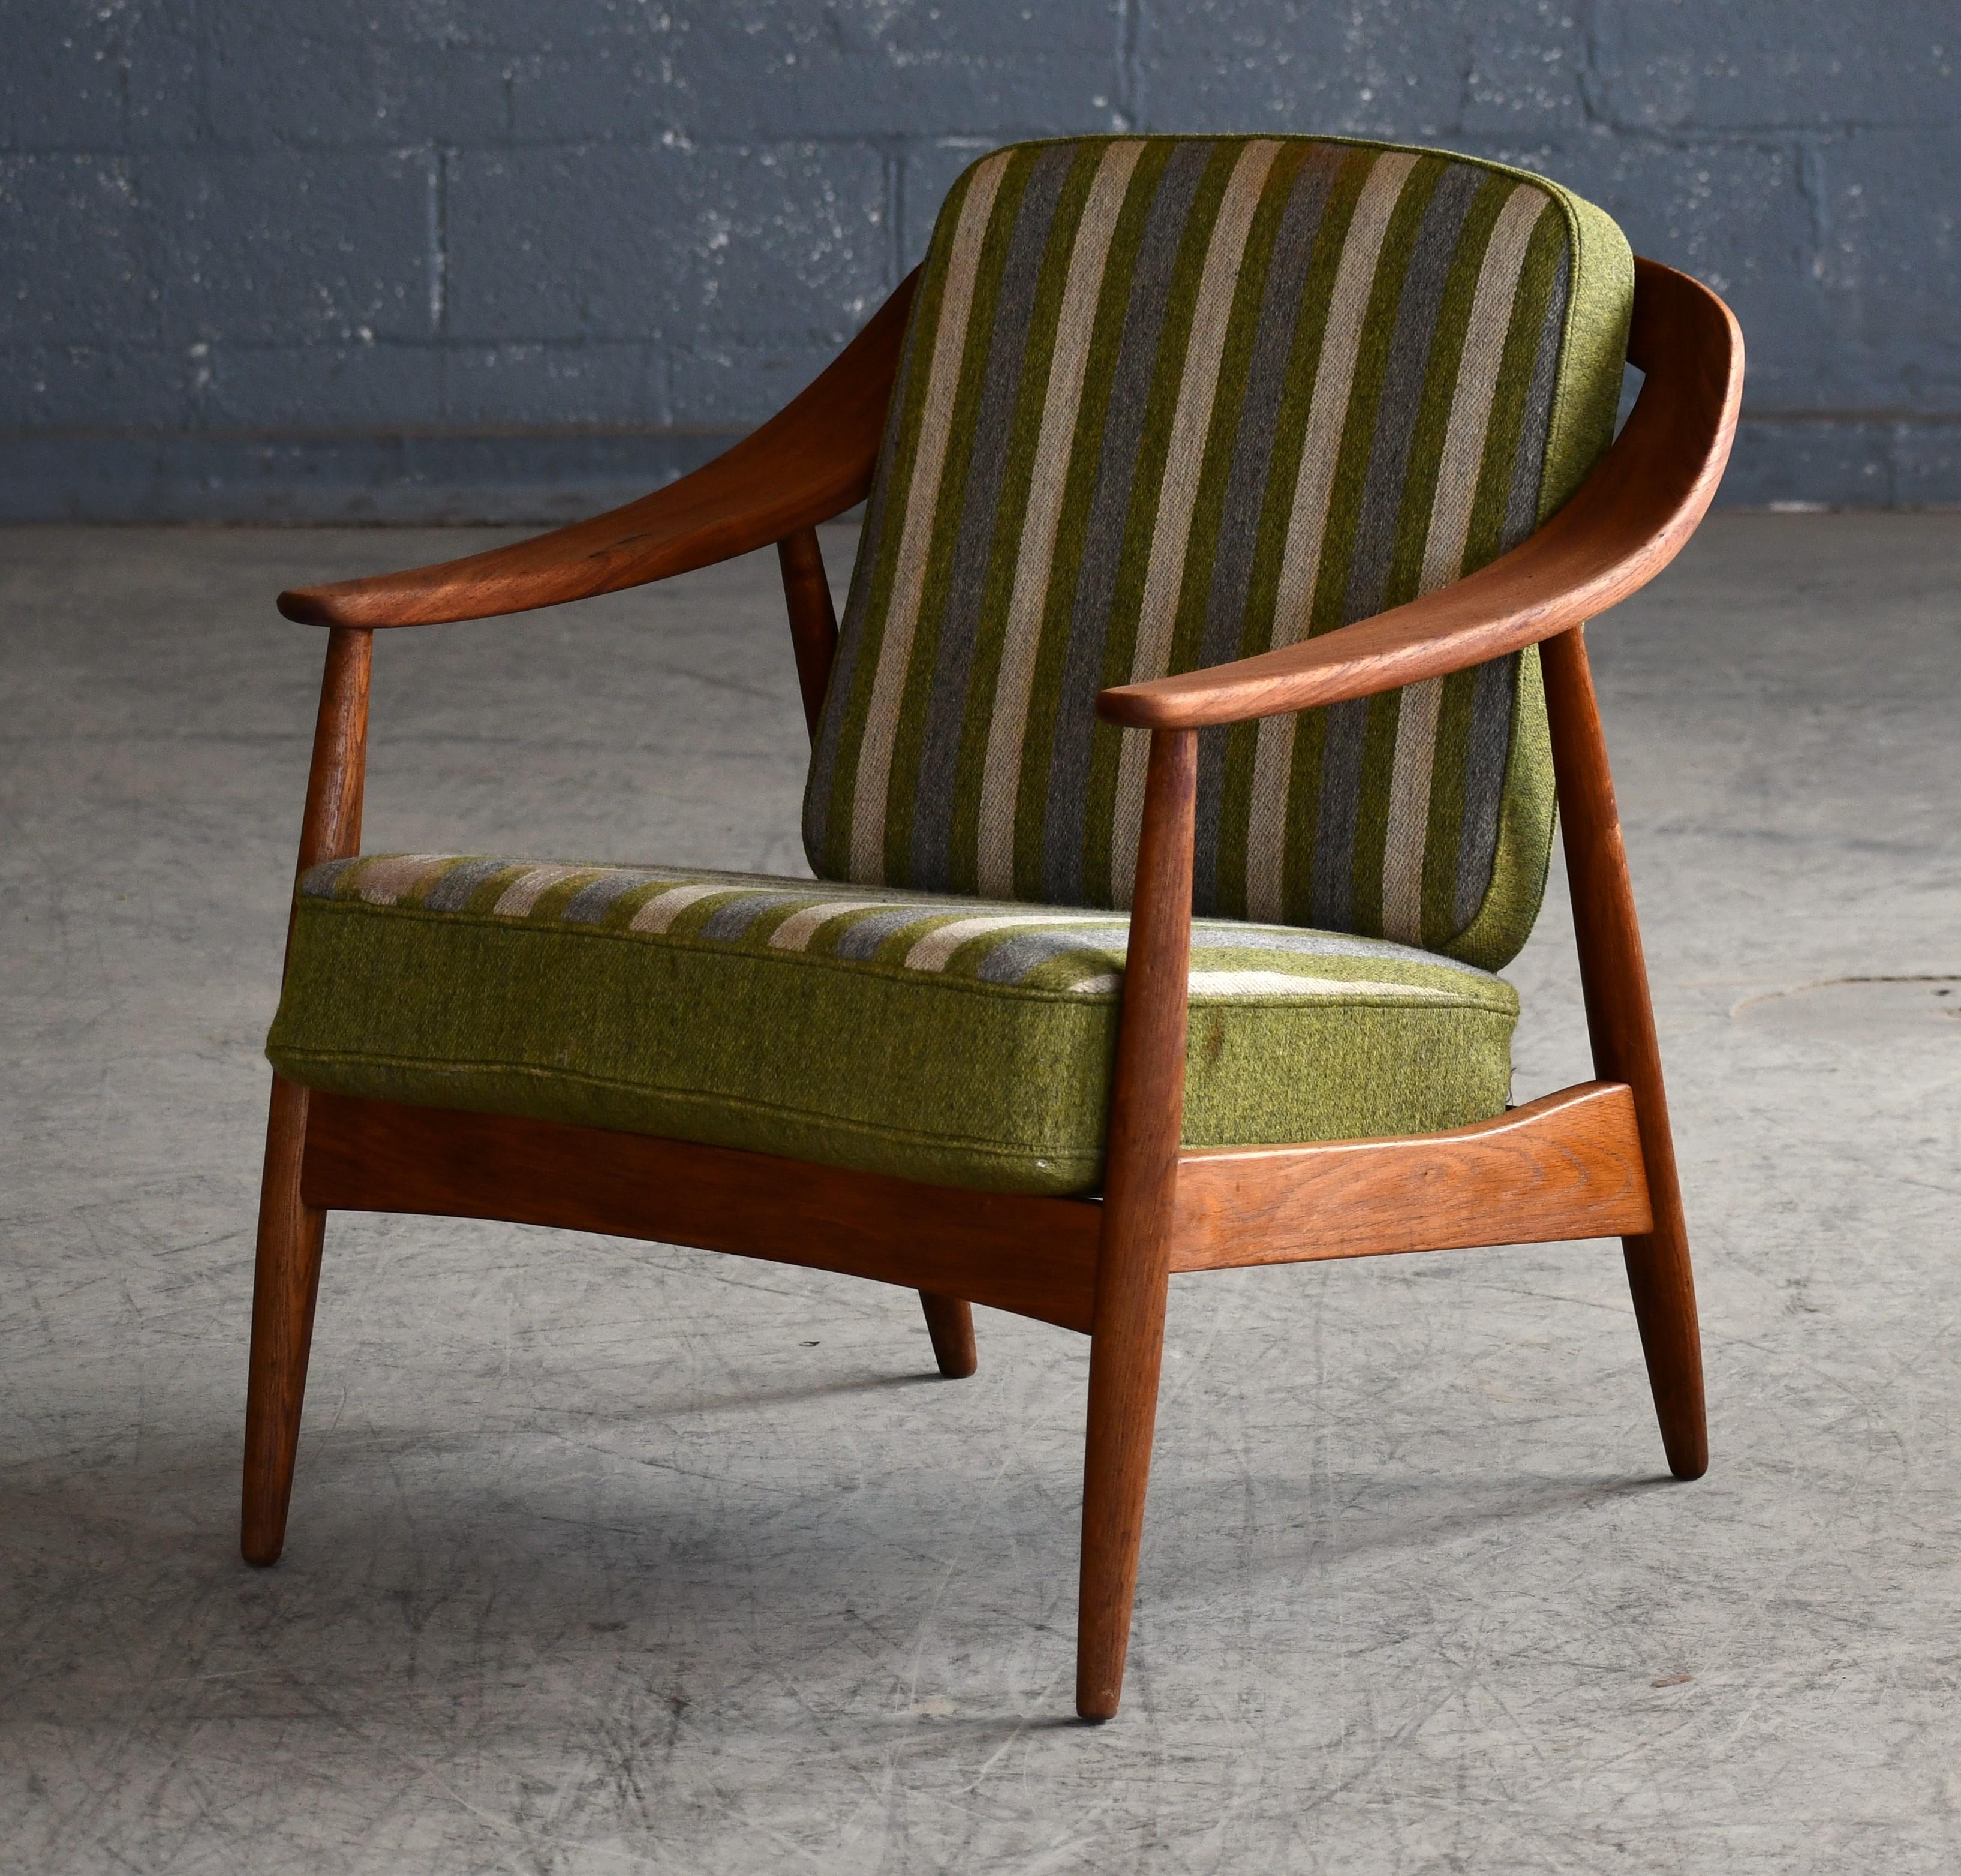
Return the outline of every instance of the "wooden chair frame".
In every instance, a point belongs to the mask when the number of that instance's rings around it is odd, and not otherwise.
[[[1736,421],[1743,362],[1739,330],[1719,298],[1680,273],[1640,260],[1628,356],[1646,381],[1619,439],[1574,498],[1523,545],[1459,582],[1370,620],[1239,662],[1105,691],[1096,707],[1105,720],[1149,731],[1151,747],[1101,1198],[982,1195],[668,1139],[327,1096],[274,1077],[258,1237],[244,1474],[242,1552],[254,1564],[272,1564],[283,1547],[327,1214],[335,1209],[474,1217],[602,1232],[847,1272],[918,1290],[942,1373],[974,1371],[973,1302],[1018,1313],[1091,1335],[1079,1619],[1077,1712],[1095,1721],[1116,1712],[1126,1656],[1172,1273],[1490,1244],[1620,1236],[1668,1465],[1686,1479],[1707,1467],[1702,1373],[1692,1278],[1645,965],[1581,624],[1643,585],[1679,550],[1714,496]],[[1181,1147],[1198,729],[1367,696],[1464,668],[1540,643],[1595,1079],[1480,1123],[1430,1135],[1197,1150]],[[815,525],[853,506],[869,487],[914,280],[909,277],[827,371],[777,416],[701,471],[626,508],[532,540],[438,566],[282,594],[286,617],[330,627],[298,858],[299,869],[359,852],[372,630],[493,616],[628,587],[776,544],[806,713],[814,729],[837,633]]]

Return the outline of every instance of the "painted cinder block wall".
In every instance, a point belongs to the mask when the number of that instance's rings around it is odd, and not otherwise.
[[[1607,206],[1643,251],[1692,270],[1731,298],[1751,346],[1748,415],[1725,499],[1880,506],[1961,501],[1961,4],[1931,0],[5,0],[0,65],[0,515],[147,518],[539,518],[623,498],[699,461],[805,382],[917,257],[945,187],[978,150],[1020,136],[1115,129],[1323,131],[1429,142],[1543,169]]]

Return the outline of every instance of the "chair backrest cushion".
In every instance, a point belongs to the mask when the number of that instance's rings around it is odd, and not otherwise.
[[[1520,541],[1572,493],[1612,437],[1634,282],[1628,244],[1605,214],[1535,176],[1462,157],[1331,139],[1070,139],[1008,147],[970,167],[943,205],[920,276],[805,795],[805,842],[820,877],[1059,904],[1128,904],[1149,739],[1095,717],[1099,688],[1242,657],[1367,617],[1459,578]],[[1528,653],[1376,698],[1202,735],[1195,909],[1398,939],[1494,968],[1524,943],[1541,899],[1552,829],[1552,782],[1535,655]]]

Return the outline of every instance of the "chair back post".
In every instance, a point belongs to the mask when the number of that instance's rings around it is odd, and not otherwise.
[[[1547,640],[1541,648],[1558,795],[1586,1018],[1596,1076],[1628,1084],[1633,1094],[1653,1220],[1650,1232],[1622,1240],[1629,1280],[1666,1454],[1676,1477],[1699,1478],[1708,1466],[1704,1378],[1692,1265],[1648,977],[1604,738],[1581,627]]]
[[[1153,732],[1121,1002],[1106,1155],[1104,1205],[1092,1319],[1079,1609],[1077,1708],[1086,1719],[1111,1718],[1121,1694],[1154,1426],[1172,1239],[1185,1080],[1197,763],[1196,731]]]
[[[304,812],[298,862],[300,873],[328,860],[349,857],[359,851],[363,805],[373,631],[365,627],[334,627],[329,633]]]
[[[1648,975],[1609,760],[1582,626],[1546,639],[1540,647],[1556,787],[1590,1045],[1597,1076],[1627,1084],[1633,1095],[1653,1220],[1649,1233],[1623,1238],[1625,1262],[1653,1399],[1671,1471],[1679,1479],[1699,1478],[1708,1467],[1704,1383],[1692,1271]],[[1727,461],[1739,407],[1743,360],[1741,334],[1727,307],[1704,287],[1675,271],[1638,258],[1628,356],[1647,377],[1628,432],[1641,423],[1640,480],[1675,484],[1675,506],[1660,535],[1660,569],[1693,531],[1712,500]]]
[[[1666,1456],[1676,1477],[1698,1478],[1708,1468],[1704,1382],[1692,1264],[1648,975],[1602,726],[1582,626],[1546,639],[1540,647],[1556,786],[1590,1041],[1596,1076],[1627,1084],[1632,1093],[1653,1220],[1650,1231],[1622,1240],[1632,1297]],[[1675,484],[1675,507],[1660,534],[1664,565],[1697,525],[1713,499],[1729,453],[1739,406],[1743,363],[1741,333],[1723,302],[1691,279],[1645,260],[1637,260],[1629,359],[1646,376],[1635,415],[1641,420],[1641,480]]]
[[[359,850],[364,798],[372,644],[372,629],[335,626],[328,633],[295,869],[295,879],[325,860],[352,857]],[[289,913],[287,949],[290,954],[293,914]]]
[[[835,614],[821,546],[815,527],[805,527],[784,537],[776,545],[798,675],[808,733],[814,745],[833,663],[838,634]]]
[[[1647,986],[1645,959],[1634,906],[1631,878],[1583,627],[1577,627],[1544,642],[1542,654],[1561,828],[1593,1059],[1599,1079],[1650,1086],[1652,1115],[1666,1119],[1659,1051],[1648,997],[1628,994],[1631,985]],[[1676,1178],[1666,1128],[1643,1127],[1659,1137],[1645,1151],[1651,1195],[1659,1212],[1664,1186],[1673,1195]]]
[[[814,748],[834,659],[838,634],[835,613],[819,540],[814,525],[796,531],[777,542],[777,550],[808,734]],[[943,1377],[963,1379],[977,1371],[977,1351],[971,1301],[963,1297],[923,1291],[919,1292],[937,1364]]]
[[[272,1081],[257,1242],[241,1495],[241,1551],[248,1562],[263,1567],[276,1562],[283,1549],[321,1262],[326,1213],[305,1202],[301,1191],[311,1101],[310,1091],[275,1072]],[[359,852],[364,794],[372,637],[371,628],[335,626],[328,635],[298,854],[297,876],[324,861]],[[296,908],[289,917],[288,961]]]

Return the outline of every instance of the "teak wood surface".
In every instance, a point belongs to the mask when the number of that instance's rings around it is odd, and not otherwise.
[[[607,593],[706,566],[784,540],[851,508],[869,492],[917,271],[908,276],[836,360],[783,410],[705,467],[633,503],[541,536],[445,563],[281,593],[279,609],[297,623],[382,628],[486,618]]]
[[[1647,1233],[1653,1219],[1634,1096],[1625,1084],[1596,1081],[1561,1090],[1490,1120],[1436,1134],[1328,1142],[1308,1146],[1199,1149],[1180,1157],[1173,1269],[1178,1271],[1484,1246]]]
[[[1255,658],[1103,692],[1098,713],[1152,738],[1101,1198],[1053,1199],[975,1193],[670,1140],[316,1094],[274,1077],[255,1278],[241,1533],[245,1556],[269,1565],[283,1546],[327,1214],[345,1208],[488,1217],[672,1242],[853,1274],[917,1289],[941,1372],[973,1373],[976,1300],[1091,1335],[1078,1645],[1077,1711],[1096,1721],[1118,1710],[1134,1590],[1170,1276],[1216,1268],[1566,1238],[1619,1236],[1666,1453],[1678,1477],[1699,1476],[1708,1458],[1693,1281],[1639,929],[1582,626],[1659,573],[1695,530],[1719,482],[1736,424],[1743,367],[1741,335],[1720,300],[1683,274],[1639,260],[1629,357],[1646,381],[1621,434],[1577,494],[1527,542],[1462,582],[1385,614]],[[1397,1138],[1206,1149],[1181,1147],[1197,729],[1361,697],[1474,665],[1540,643],[1595,1078],[1471,1127]],[[815,733],[837,626],[815,530],[869,488],[914,281],[910,276],[834,363],[775,419],[699,472],[609,515],[464,560],[281,595],[287,617],[331,627],[300,847],[299,867],[359,851],[371,629],[503,614],[643,583],[776,544],[807,721]]]
[[[1104,1204],[1100,1200],[975,1193],[728,1149],[512,1116],[459,1112],[316,1093],[311,1097],[298,1195],[308,1208],[480,1217],[715,1249],[910,1286],[939,1302],[963,1298],[1085,1332],[1090,1331]],[[1558,1092],[1492,1119],[1435,1134],[1251,1148],[1179,1149],[1169,1272],[1646,1233],[1652,1221],[1631,1092],[1622,1084],[1595,1082]]]
[[[1086,1333],[1090,1329],[1101,1207],[1091,1201],[961,1192],[745,1151],[510,1116],[457,1112],[324,1094],[314,1095],[299,1193],[310,1208],[493,1219],[681,1245],[866,1277],[1006,1310]]]

